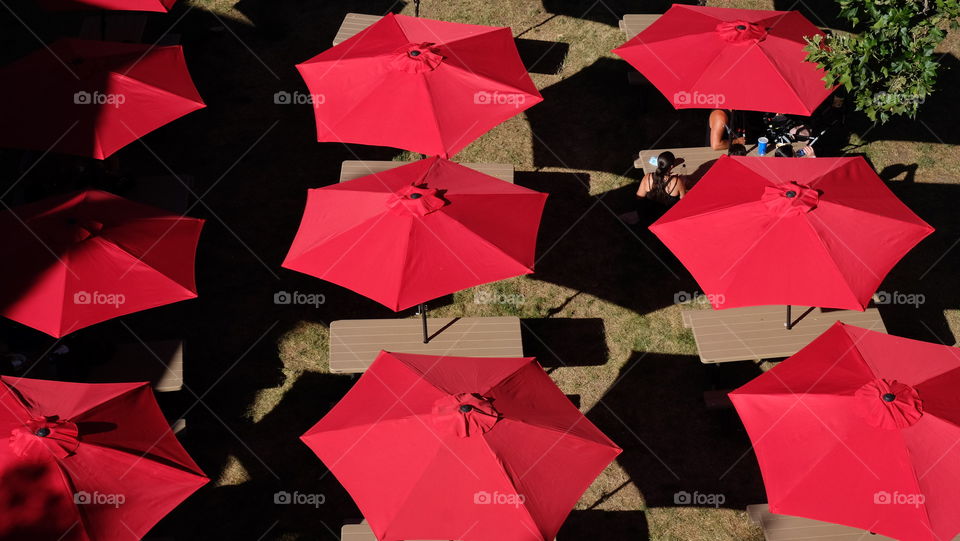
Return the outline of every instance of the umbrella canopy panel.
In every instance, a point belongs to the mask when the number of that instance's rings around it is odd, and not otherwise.
[[[524,541],[552,540],[576,501],[595,478],[620,452],[565,396],[534,359],[441,357],[383,352],[340,403],[302,437],[349,491],[380,541],[411,539],[440,539]]]
[[[714,308],[784,304],[863,310],[888,272],[914,246],[934,230],[904,205],[862,158],[764,158],[723,156],[685,197],[649,227],[681,261],[712,300]]]
[[[762,471],[772,512],[809,518],[853,526],[906,541],[930,541],[952,539],[960,532],[960,515],[955,511],[960,497],[960,447],[960,403],[956,390],[960,383],[960,353],[956,348],[916,341],[838,323],[794,356],[730,394],[751,438]]]
[[[489,176],[447,160],[435,157],[346,182],[311,190],[301,224],[283,266],[345,286],[396,311],[470,287],[532,272],[535,259],[536,240],[546,195]]]
[[[180,46],[156,47],[152,45],[69,39],[62,39],[0,69],[0,80],[7,82],[0,86],[0,112],[10,128],[0,131],[0,146],[71,154],[104,159],[131,142],[176,119],[205,106],[192,81]]]
[[[133,202],[105,192],[91,190],[46,199],[0,213],[0,229],[5,235],[5,242],[0,247],[0,258],[17,263],[0,267],[0,314],[56,337],[99,322],[126,314],[197,297],[194,273],[196,249],[204,220],[175,215],[163,210]]]
[[[395,147],[430,155],[451,156],[497,125],[543,100],[520,59],[510,29],[455,23],[390,14],[353,37],[297,66],[311,92],[319,141],[355,143]]]
[[[797,11],[750,10],[682,5],[674,5],[653,24],[613,52],[625,59],[655,85],[676,108],[719,108],[809,115],[835,89],[824,85],[825,72],[806,60],[805,38],[823,33]]]

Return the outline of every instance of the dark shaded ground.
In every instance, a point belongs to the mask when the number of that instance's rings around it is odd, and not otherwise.
[[[79,357],[102,357],[111,341],[179,337],[187,341],[186,390],[159,398],[170,419],[186,415],[189,425],[181,440],[203,469],[214,477],[235,457],[252,479],[238,486],[207,487],[172,513],[155,530],[182,539],[335,539],[342,518],[360,515],[352,501],[298,437],[327,411],[352,384],[350,376],[304,374],[275,410],[255,424],[246,415],[259,390],[284,381],[276,349],[278,339],[299,322],[395,316],[390,310],[349,291],[279,267],[297,227],[307,188],[333,183],[343,159],[390,159],[395,150],[316,144],[310,106],[276,105],[272,97],[279,91],[306,91],[293,66],[327,48],[345,12],[381,13],[401,6],[387,1],[242,0],[237,8],[255,22],[255,28],[180,4],[171,14],[153,17],[147,36],[157,38],[176,20],[175,33],[182,35],[189,66],[208,108],[185,117],[120,151],[121,166],[136,176],[191,174],[203,199],[189,214],[207,219],[197,262],[200,299],[124,317],[80,332],[68,339]],[[626,450],[620,460],[651,506],[672,506],[676,491],[721,492],[730,508],[763,501],[763,486],[745,434],[732,411],[707,411],[701,393],[717,383],[695,357],[638,353],[621,371],[623,379],[590,414],[590,418]],[[631,209],[633,186],[591,197],[588,174],[518,173],[516,183],[550,193],[540,240],[541,260],[534,278],[589,293],[644,314],[672,304],[674,292],[697,289],[690,275],[646,230],[624,226],[614,215]],[[626,92],[627,64],[605,58],[543,91],[545,101],[527,114],[541,140],[533,141],[535,164],[624,173],[630,169],[629,157],[642,146],[691,146],[703,140],[703,111],[675,112],[653,88],[640,93]],[[954,207],[960,186],[892,182],[893,188],[915,211],[940,230],[899,265],[883,288],[927,294],[928,302],[919,308],[893,306],[882,308],[892,333],[953,343],[941,310],[957,307],[957,242],[958,220]],[[649,536],[643,512],[574,511],[561,534],[561,539],[645,539]],[[539,336],[576,337],[577,346],[549,343],[558,358],[579,358],[587,365],[606,362],[602,322],[581,324],[576,329],[536,320],[526,321]],[[623,12],[661,12],[667,3],[606,2],[616,13],[590,0],[543,0],[546,11],[614,24]],[[23,187],[56,180],[61,171],[50,156],[20,182],[18,171],[31,165],[18,152],[0,151],[0,185],[19,184],[9,197],[20,195]],[[79,18],[44,15],[25,0],[8,4],[44,41],[72,30]],[[7,10],[0,9],[0,61],[19,57],[40,45]],[[272,497],[276,491],[324,492],[328,502],[318,510],[304,506],[275,506]],[[952,135],[949,97],[943,92],[921,116],[939,133]],[[328,301],[319,308],[273,304],[277,291],[323,292]],[[924,128],[905,122],[872,131],[869,137],[931,141]],[[16,345],[44,352],[53,341],[8,322],[6,331]],[[753,376],[739,373],[723,383],[733,387]],[[602,106],[611,112],[600,117],[584,111]],[[904,164],[903,171],[887,171],[902,178],[914,164]],[[536,352],[549,367],[550,350]]]
[[[616,384],[587,415],[600,429],[625,450],[618,460],[643,494],[647,507],[676,506],[675,495],[679,493],[722,494],[725,499],[723,507],[740,508],[753,503],[766,501],[759,470],[746,433],[733,409],[708,410],[703,401],[703,392],[715,384],[713,370],[734,371],[722,378],[723,386],[733,388],[756,376],[756,368],[744,363],[722,368],[702,365],[697,357],[636,352],[621,370]]]

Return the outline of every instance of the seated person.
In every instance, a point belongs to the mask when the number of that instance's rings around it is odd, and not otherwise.
[[[728,156],[747,156],[747,150],[744,144],[735,143],[731,144],[727,153]]]
[[[667,151],[659,155],[657,161],[658,162],[656,171],[646,174],[641,181],[636,194],[639,199],[652,200],[667,206],[671,206],[681,199],[686,193],[686,188],[683,178],[679,175],[672,174],[672,170],[679,162],[671,152]]]
[[[733,115],[733,111],[729,110],[716,109],[711,112],[709,118],[709,146],[715,150],[724,150],[729,148],[731,144],[745,144],[744,137],[734,137]]]
[[[808,157],[812,158],[816,157],[813,149],[810,145],[805,146],[797,152],[794,152],[792,145],[781,145],[776,148],[774,154],[775,157],[804,157],[804,158]]]

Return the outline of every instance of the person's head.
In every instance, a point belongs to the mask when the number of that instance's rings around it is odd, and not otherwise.
[[[676,163],[676,159],[673,153],[668,151],[660,153],[657,159],[657,168],[656,173],[658,177],[662,177],[668,174],[675,164]]]
[[[732,156],[747,156],[747,151],[746,147],[742,144],[733,144],[729,147],[727,155]]]
[[[781,145],[776,148],[774,153],[775,157],[786,157],[791,158],[795,157],[795,153],[791,145]]]

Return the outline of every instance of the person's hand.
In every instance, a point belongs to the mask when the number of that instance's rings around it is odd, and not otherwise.
[[[803,157],[816,157],[814,151],[814,150],[811,146],[807,145],[801,149],[803,153]]]

